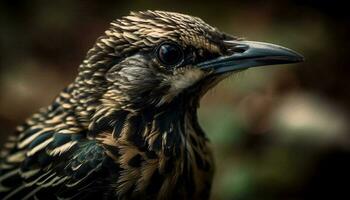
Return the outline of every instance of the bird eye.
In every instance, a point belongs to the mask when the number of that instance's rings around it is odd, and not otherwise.
[[[176,66],[182,63],[184,58],[183,50],[182,49],[179,45],[172,43],[164,43],[160,45],[157,50],[157,57],[159,61],[163,64],[167,66]]]

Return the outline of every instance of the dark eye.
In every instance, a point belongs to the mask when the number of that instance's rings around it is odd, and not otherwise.
[[[159,61],[163,64],[167,66],[176,66],[182,63],[184,58],[183,50],[182,49],[179,45],[172,43],[164,43],[160,45],[157,50],[157,57]]]

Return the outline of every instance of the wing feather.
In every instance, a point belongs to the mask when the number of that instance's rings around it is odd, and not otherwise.
[[[63,134],[55,132],[50,129],[30,129],[19,137],[16,145],[10,144],[5,147],[12,147],[5,156],[0,159],[0,199],[29,199],[47,197],[51,199],[71,199],[80,198],[82,194],[77,194],[88,190],[89,187],[96,187],[98,180],[103,180],[100,173],[106,158],[103,147],[94,141],[87,140],[84,136],[84,133],[70,134]],[[49,193],[50,190],[55,190],[55,193]]]

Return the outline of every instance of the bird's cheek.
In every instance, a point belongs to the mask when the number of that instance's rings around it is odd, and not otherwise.
[[[199,69],[189,69],[175,74],[170,77],[167,78],[167,85],[171,86],[163,97],[161,102],[169,102],[180,93],[194,85],[199,81],[203,79],[207,74],[203,71]]]

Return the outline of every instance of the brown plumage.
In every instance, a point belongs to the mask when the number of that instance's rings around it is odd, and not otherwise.
[[[10,136],[1,153],[0,172],[0,199],[173,199],[209,199],[214,166],[209,142],[197,121],[197,110],[200,98],[219,81],[233,73],[254,66],[302,61],[301,56],[290,50],[270,44],[244,41],[238,38],[225,34],[210,26],[198,18],[176,13],[158,11],[133,12],[128,16],[112,22],[110,27],[97,41],[80,66],[77,78],[65,89],[59,95],[50,106],[33,115]]]

